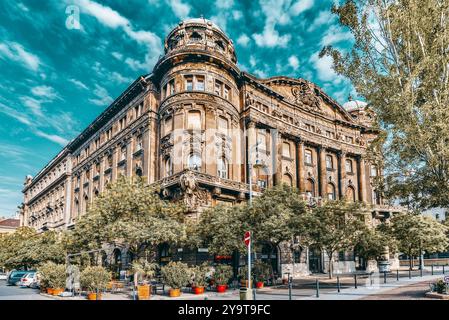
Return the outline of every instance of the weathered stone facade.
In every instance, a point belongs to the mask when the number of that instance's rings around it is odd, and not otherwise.
[[[372,206],[371,223],[387,218],[395,209],[383,203],[382,195],[372,188],[373,177],[382,174],[380,170],[366,160],[367,147],[379,132],[370,127],[375,115],[365,107],[344,108],[314,84],[306,80],[280,76],[267,79],[259,79],[239,69],[232,41],[219,27],[206,19],[190,19],[179,24],[165,39],[165,55],[158,60],[151,74],[140,77],[33,179],[27,178],[24,189],[23,224],[42,230],[57,228],[70,228],[85,212],[90,202],[121,174],[128,176],[138,175],[146,178],[149,183],[158,182],[162,187],[162,195],[167,198],[183,200],[194,217],[206,207],[222,202],[233,204],[248,200],[249,193],[249,163],[260,165],[252,170],[253,189],[256,193],[276,184],[285,183],[295,186],[312,202],[345,197],[350,200],[364,202]],[[296,273],[309,272],[311,254],[306,249],[293,258],[287,250],[275,249],[266,254],[267,259],[274,259],[280,272],[294,267]],[[315,271],[324,270],[325,264],[323,259]]]

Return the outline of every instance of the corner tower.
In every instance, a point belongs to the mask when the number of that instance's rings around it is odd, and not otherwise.
[[[165,40],[165,55],[159,59],[153,70],[154,81],[160,90],[160,104],[158,109],[159,155],[159,168],[158,173],[165,197],[182,199],[193,212],[200,212],[201,208],[221,202],[234,202],[244,200],[246,187],[242,180],[242,139],[240,131],[240,92],[238,83],[240,72],[236,65],[237,60],[232,41],[217,25],[206,19],[199,18],[183,21],[169,33]]]

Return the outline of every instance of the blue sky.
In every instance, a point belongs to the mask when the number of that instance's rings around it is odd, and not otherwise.
[[[344,103],[350,93],[355,96],[354,90],[348,81],[332,72],[330,58],[318,59],[318,53],[324,45],[331,44],[343,49],[351,44],[352,38],[348,31],[342,28],[330,11],[332,0],[255,0],[249,1],[125,0],[105,1],[79,0],[25,1],[0,1],[0,216],[12,216],[22,201],[21,189],[26,174],[34,175],[101,112],[139,75],[151,72],[153,65],[163,51],[163,38],[182,19],[203,16],[214,21],[233,39],[240,68],[259,77],[282,75],[305,78],[316,83],[340,103]],[[66,28],[67,6],[75,5],[80,11],[80,29]]]

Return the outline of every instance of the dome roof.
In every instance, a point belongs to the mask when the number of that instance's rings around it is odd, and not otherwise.
[[[216,24],[210,20],[203,18],[189,18],[191,19],[187,19],[180,22],[181,26],[183,24],[187,25],[190,24],[201,24],[210,26],[218,30],[223,33],[225,32]]]
[[[360,110],[365,108],[367,104],[368,103],[358,100],[352,100],[343,104],[343,107],[346,111],[351,112],[356,110]]]

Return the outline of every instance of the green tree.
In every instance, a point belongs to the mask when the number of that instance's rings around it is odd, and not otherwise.
[[[33,228],[27,227],[19,227],[15,232],[5,235],[0,238],[0,265],[8,269],[19,269],[23,268],[28,269],[32,267],[32,265],[22,257],[24,250],[28,241],[34,237],[37,237],[37,233]]]
[[[147,249],[164,242],[176,243],[185,239],[186,235],[186,227],[184,223],[184,207],[177,203],[173,203],[160,199],[158,186],[145,184],[142,180],[121,177],[113,183],[93,202],[88,211],[77,223],[74,230],[66,235],[66,245],[70,251],[75,252],[91,249],[99,249],[105,244],[123,243],[127,245],[130,252],[137,256]]]
[[[398,196],[406,204],[413,208],[447,207],[449,203],[449,129],[447,120],[449,116],[449,52],[449,2],[438,0],[367,0],[359,1],[347,0],[339,6],[335,5],[332,10],[339,18],[340,23],[354,35],[353,47],[349,50],[338,50],[330,46],[322,49],[321,56],[328,55],[333,58],[334,68],[336,72],[349,78],[357,91],[368,102],[368,106],[377,113],[379,126],[387,130],[387,134],[381,134],[372,146],[372,158],[379,160],[385,155],[388,191],[390,196]]]
[[[402,214],[394,215],[391,219],[389,224],[386,228],[388,233],[396,239],[398,246],[398,250],[408,255],[410,260],[410,268],[412,268],[412,257],[421,254],[422,251],[426,251],[429,253],[441,252],[447,249],[449,243],[447,235],[448,228],[439,222],[432,218],[427,216],[423,216],[419,214],[405,213]]]
[[[365,227],[365,217],[363,208],[361,204],[342,201],[326,201],[323,205],[315,207],[300,217],[301,232],[306,236],[309,245],[314,245],[318,247],[327,254],[328,258],[329,278],[332,278],[333,272],[332,268],[333,256],[336,252],[353,248],[358,241]]]
[[[357,241],[355,246],[355,250],[359,256],[367,260],[371,260],[371,259],[379,261],[383,255],[386,251],[388,246],[388,253],[394,253],[396,250],[396,240],[381,228],[370,228],[369,226],[365,226],[362,231]]]

